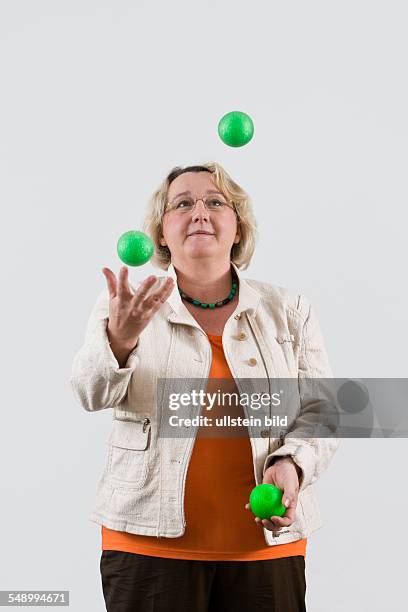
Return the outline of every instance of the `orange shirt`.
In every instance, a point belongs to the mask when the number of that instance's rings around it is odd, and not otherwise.
[[[286,544],[270,546],[265,542],[263,529],[256,524],[252,512],[245,509],[251,490],[256,484],[254,476],[251,444],[248,433],[233,437],[220,435],[218,426],[216,437],[209,437],[209,427],[198,429],[188,468],[185,486],[184,507],[186,526],[183,536],[176,538],[159,538],[112,530],[102,525],[102,550],[116,550],[167,558],[205,560],[241,560],[246,561],[268,559],[306,554],[306,538]],[[211,387],[211,378],[227,379],[228,390],[237,389],[224,355],[221,336],[207,334],[212,347],[212,364],[208,382]],[[214,417],[226,408],[214,408],[210,411],[205,410],[205,416]],[[235,408],[234,416],[238,415]]]

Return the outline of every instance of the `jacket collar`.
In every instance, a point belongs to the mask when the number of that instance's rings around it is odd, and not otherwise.
[[[165,302],[172,308],[172,314],[167,318],[180,323],[193,323],[197,325],[196,320],[192,316],[184,304],[180,296],[177,285],[177,277],[176,270],[171,262],[167,270],[168,276],[174,279],[174,287],[172,293]],[[238,277],[239,291],[238,296],[237,313],[241,313],[245,311],[251,311],[255,314],[261,297],[260,293],[249,284],[243,277],[237,266],[232,261],[231,263]]]

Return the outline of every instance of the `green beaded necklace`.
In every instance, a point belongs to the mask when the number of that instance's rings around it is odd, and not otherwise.
[[[187,296],[179,287],[178,290],[181,297],[194,305],[198,307],[214,309],[214,308],[222,306],[230,302],[234,298],[238,285],[236,274],[234,269],[232,272],[232,287],[230,292],[228,296],[224,299],[215,303],[205,303]]]

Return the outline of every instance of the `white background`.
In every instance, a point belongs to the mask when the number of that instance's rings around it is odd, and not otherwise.
[[[106,283],[101,267],[120,268],[115,242],[124,231],[141,227],[147,199],[173,166],[217,160],[252,196],[261,236],[247,276],[305,292],[317,309],[335,377],[405,377],[408,298],[404,263],[407,214],[407,6],[403,1],[282,2],[206,1],[37,1],[1,0],[0,9],[0,161],[2,326],[2,419],[0,431],[1,514],[0,527],[1,556],[0,589],[70,589],[72,611],[104,609],[99,571],[100,529],[88,517],[104,460],[112,411],[88,414],[75,403],[68,383],[73,355],[81,345],[90,308]],[[317,487],[325,526],[309,538],[306,561],[308,612],[405,611],[406,519],[408,507],[404,474],[406,439],[344,441]],[[254,139],[239,150],[225,146],[216,134],[219,118],[233,109],[247,112],[255,123]],[[162,271],[147,266],[129,271],[131,282]]]

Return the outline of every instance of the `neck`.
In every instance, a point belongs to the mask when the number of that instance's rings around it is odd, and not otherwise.
[[[231,269],[231,263],[228,261],[223,263],[215,263],[212,265],[192,262],[181,267],[177,267],[173,263],[177,276],[177,284],[182,291],[189,296],[200,301],[209,303],[224,299],[229,293],[231,289],[232,278]]]

